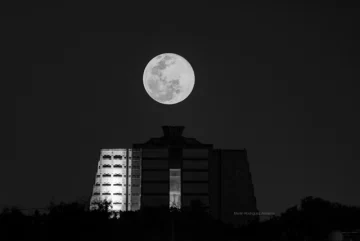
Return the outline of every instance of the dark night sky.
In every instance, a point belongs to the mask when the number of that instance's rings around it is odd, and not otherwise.
[[[185,125],[184,135],[221,149],[247,149],[259,211],[279,213],[299,203],[301,198],[310,195],[345,204],[360,205],[360,196],[355,187],[360,183],[360,145],[359,84],[359,37],[355,23],[359,9],[341,5],[329,0],[326,5],[283,5],[263,3],[226,6],[203,4],[195,6],[182,3],[163,5],[157,2],[147,5],[125,4],[118,0],[116,4],[93,4],[89,2],[85,5],[40,6],[8,13],[3,22],[10,60],[6,68],[9,72],[9,80],[16,84],[16,138],[6,118],[2,119],[2,147],[0,185],[0,204],[15,204],[24,207],[45,207],[51,200],[68,202],[91,195],[100,149],[130,147],[134,143],[142,143],[153,137],[162,136],[161,125]],[[175,105],[162,105],[152,100],[144,90],[142,78],[145,65],[156,55],[167,52],[179,54],[189,61],[195,72],[195,86],[193,92],[185,101]],[[2,116],[11,116],[11,108],[9,99],[3,104]]]

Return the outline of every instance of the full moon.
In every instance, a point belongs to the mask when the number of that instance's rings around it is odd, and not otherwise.
[[[195,77],[193,69],[187,60],[177,54],[171,53],[165,53],[157,56],[150,60],[144,71],[143,78],[143,83],[146,91],[152,99],[160,103],[169,105],[178,103],[186,99],[193,90],[195,82]]]

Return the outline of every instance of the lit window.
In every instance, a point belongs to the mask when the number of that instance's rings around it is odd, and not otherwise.
[[[169,192],[170,200],[170,207],[181,208],[181,169],[170,169],[170,188]]]

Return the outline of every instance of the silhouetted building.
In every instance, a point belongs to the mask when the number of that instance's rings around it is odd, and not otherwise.
[[[255,219],[258,220],[257,212],[258,212],[252,179],[252,178],[247,157],[247,153],[246,149],[242,150],[224,150],[216,149],[213,153],[211,176],[212,182],[211,195],[213,195],[213,211],[216,217],[219,217],[223,222],[235,224],[237,226],[241,225]]]
[[[209,144],[203,144],[193,138],[187,138],[182,136],[184,126],[163,126],[164,136],[159,138],[152,138],[147,142],[143,144],[134,144],[132,148],[141,150],[142,159],[141,178],[141,207],[146,206],[173,206],[181,208],[185,208],[189,206],[192,200],[199,200],[206,206],[213,217],[221,220],[226,223],[231,223],[237,226],[258,218],[258,216],[239,214],[242,212],[257,212],[256,202],[249,165],[247,159],[247,154],[246,150],[227,150],[213,149],[213,145]]]
[[[182,137],[184,126],[163,126],[164,137],[152,138],[144,144],[133,144],[133,149],[102,149],[101,153],[91,202],[105,200],[111,201],[113,206],[112,211],[123,211],[138,210],[144,206],[157,207],[164,206],[185,209],[190,206],[191,201],[200,200],[214,218],[238,226],[246,223],[251,220],[258,219],[258,216],[251,215],[252,212],[257,212],[256,201],[246,150],[229,150],[213,149],[213,145],[201,143],[194,138]],[[91,210],[96,206],[91,205]]]

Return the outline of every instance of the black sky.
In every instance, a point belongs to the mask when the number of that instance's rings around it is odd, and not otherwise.
[[[180,2],[166,5],[156,2],[146,5],[118,2],[110,4],[89,3],[85,5],[33,6],[31,10],[20,10],[9,13],[3,19],[8,61],[6,70],[16,92],[16,139],[9,118],[2,118],[2,164],[0,204],[15,204],[24,207],[45,207],[52,198],[56,201],[72,201],[91,194],[100,149],[130,147],[134,143],[140,143],[162,135],[161,125],[185,125],[184,135],[223,149],[247,149],[259,210],[278,214],[293,205],[298,204],[301,198],[311,195],[346,204],[360,204],[360,195],[354,188],[360,182],[359,167],[360,122],[359,109],[359,38],[356,21],[360,9],[330,1],[325,5],[310,5],[298,4],[282,5],[271,3],[243,4],[222,6],[203,3],[196,6]],[[144,67],[156,55],[169,52],[179,54],[189,61],[195,72],[195,86],[191,95],[181,104],[166,106],[153,101],[144,90],[142,79]],[[12,117],[13,95],[2,102],[2,116]]]

